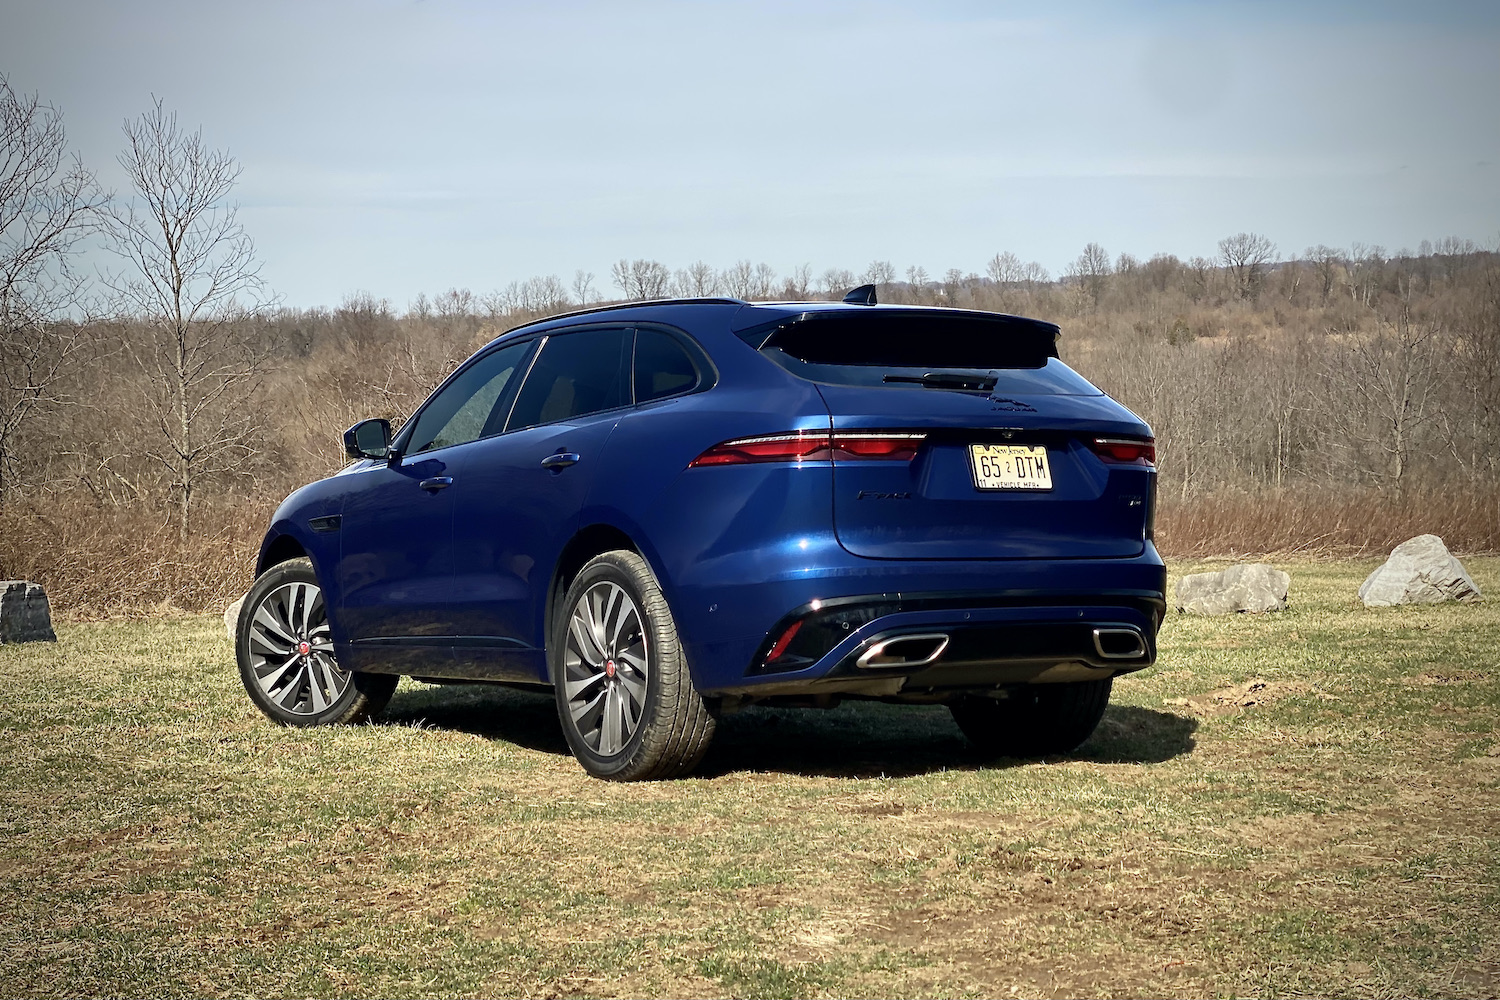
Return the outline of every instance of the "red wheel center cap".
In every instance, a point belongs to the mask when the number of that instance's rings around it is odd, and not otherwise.
[[[611,659],[606,659],[604,666],[605,675],[609,678],[614,678],[616,675],[616,667],[615,662]]]
[[[301,641],[298,645],[298,651],[300,655],[305,656],[309,654],[311,648],[309,642],[305,641]]]

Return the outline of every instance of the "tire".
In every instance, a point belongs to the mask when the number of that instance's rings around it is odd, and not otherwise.
[[[297,558],[271,567],[257,579],[243,602],[237,626],[235,647],[241,680],[256,707],[274,721],[291,727],[367,721],[385,707],[396,687],[398,677],[343,670],[335,659],[321,589],[309,558]]]
[[[601,778],[623,781],[669,778],[687,773],[698,764],[711,741],[715,726],[714,713],[694,687],[670,610],[646,561],[633,551],[615,550],[596,556],[581,569],[556,608],[548,651],[559,721],[574,756],[588,773]]]
[[[1031,757],[1070,753],[1092,734],[1107,707],[1112,687],[1112,678],[1063,684],[1038,684],[1012,689],[1009,699],[1000,700],[970,695],[949,704],[958,727],[975,747],[988,756]]]

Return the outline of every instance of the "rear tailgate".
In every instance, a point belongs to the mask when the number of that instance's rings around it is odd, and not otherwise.
[[[912,386],[818,385],[831,413],[834,436],[882,431],[924,434],[912,459],[842,461],[834,454],[834,524],[841,545],[858,556],[893,559],[995,559],[1132,557],[1143,552],[1154,469],[1144,461],[1117,463],[1097,455],[1093,442],[1100,438],[1143,438],[1149,433],[1138,419],[1104,395],[1059,395],[1039,383],[1037,394],[1018,392],[1027,372],[1005,372],[1005,396]]]

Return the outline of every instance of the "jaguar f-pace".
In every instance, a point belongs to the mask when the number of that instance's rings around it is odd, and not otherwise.
[[[962,733],[988,754],[1035,755],[1070,751],[1090,735],[1105,709],[1114,677],[1151,665],[1164,609],[1165,568],[1152,543],[1156,452],[1149,427],[1058,359],[1058,327],[1038,320],[975,311],[879,305],[868,287],[839,302],[751,303],[727,299],[663,301],[591,309],[522,326],[497,338],[460,366],[399,428],[372,418],[347,431],[348,468],[293,493],[274,515],[237,628],[237,660],[248,695],[270,718],[293,726],[365,719],[383,708],[401,675],[444,683],[498,683],[551,689],[566,739],[583,768],[600,777],[637,780],[686,773],[702,758],[721,715],[754,703],[829,707],[848,697],[949,706]]]

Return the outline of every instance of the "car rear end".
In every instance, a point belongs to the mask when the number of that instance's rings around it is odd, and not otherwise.
[[[973,694],[1003,695],[1017,686],[1102,680],[1151,665],[1164,608],[1165,569],[1151,542],[1156,474],[1150,428],[1057,359],[1055,325],[1013,317],[953,310],[831,305],[746,307],[734,318],[738,343],[759,354],[743,364],[772,366],[787,383],[815,389],[828,423],[799,416],[795,426],[778,424],[769,411],[754,432],[722,439],[698,453],[673,488],[728,517],[766,517],[765,511],[702,499],[749,492],[768,504],[795,497],[800,510],[777,514],[778,536],[722,546],[721,558],[682,564],[673,581],[691,598],[676,603],[704,693],[751,699],[803,700],[858,695],[912,701],[947,701]],[[715,530],[721,540],[736,534],[728,522]]]

